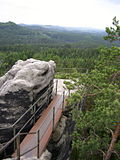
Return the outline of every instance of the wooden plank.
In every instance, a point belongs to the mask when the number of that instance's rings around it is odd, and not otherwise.
[[[42,113],[42,115],[37,121],[30,131],[31,132],[38,132],[36,131],[40,130],[40,136],[39,134],[40,140],[39,146],[40,150],[40,156],[48,143],[52,133],[53,125],[53,110],[54,106],[56,110],[55,113],[56,113],[55,118],[55,123],[54,121],[55,127],[58,122],[61,116],[62,112],[62,103],[63,99],[62,95],[56,95],[53,100],[49,105]],[[30,134],[26,136],[20,145],[20,152],[21,156],[23,154],[34,147],[37,146],[37,134]],[[35,156],[37,155],[37,148],[24,155],[25,158]],[[16,151],[13,155],[13,157],[16,157]]]

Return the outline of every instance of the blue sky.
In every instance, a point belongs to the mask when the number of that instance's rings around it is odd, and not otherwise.
[[[65,26],[78,27],[89,27],[94,28],[105,29],[106,26],[110,26],[112,22],[113,17],[116,16],[119,21],[120,19],[120,0],[0,0],[0,22],[3,22],[12,21],[16,23],[34,24],[53,25]]]

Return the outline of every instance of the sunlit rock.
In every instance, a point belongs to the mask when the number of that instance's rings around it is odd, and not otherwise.
[[[55,65],[54,61],[45,62],[45,61],[36,60],[31,58],[25,61],[20,60],[16,62],[14,66],[3,76],[0,79],[0,125],[0,129],[2,128],[11,127],[14,122],[22,115],[37,98],[38,96],[42,95],[44,91],[48,89],[49,84],[53,81],[55,69]],[[13,128],[8,128],[10,129],[6,129],[0,130],[0,143],[2,143],[8,140],[11,135],[12,133]],[[18,124],[17,128],[19,128],[19,126],[23,124],[30,115],[28,115],[24,118],[23,118],[20,124]],[[11,133],[11,134],[7,134],[8,132]]]

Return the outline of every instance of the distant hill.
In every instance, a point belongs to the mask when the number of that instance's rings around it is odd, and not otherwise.
[[[101,33],[105,34],[105,31],[103,30],[92,28],[85,27],[87,28],[81,27],[67,27],[59,26],[45,25],[38,25],[36,24],[32,25],[34,24],[28,25],[24,24],[20,24],[18,25],[23,26],[33,29],[42,29],[40,28],[48,29],[54,31],[66,31],[81,32],[86,32],[93,33],[98,32],[96,33]]]
[[[41,42],[45,43],[47,40],[49,43],[49,37],[45,35],[40,31],[39,32],[28,28],[28,27],[18,25],[12,22],[8,22],[6,23],[0,23],[0,45],[10,44],[8,45],[15,44],[32,44],[36,43],[34,44],[43,43]]]
[[[109,45],[109,43],[102,39],[105,34],[105,32],[100,30],[95,29],[83,28],[76,28],[64,27],[45,25],[32,25],[20,24],[18,25],[12,22],[8,22],[6,23],[0,23],[0,45],[4,45],[23,44],[49,44],[47,45],[54,44],[67,44],[69,43],[74,45],[77,47],[96,47],[100,45]]]

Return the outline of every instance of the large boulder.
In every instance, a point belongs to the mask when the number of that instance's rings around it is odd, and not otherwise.
[[[10,134],[11,129],[1,129],[2,128],[11,127],[12,124],[24,113],[37,98],[39,96],[40,96],[53,80],[54,76],[55,69],[55,65],[54,61],[45,62],[45,61],[36,60],[31,58],[25,61],[20,60],[16,62],[14,66],[3,76],[0,78],[0,143],[2,143],[8,140],[9,140]],[[25,119],[23,119],[22,124],[26,123],[25,122]],[[19,124],[17,125],[18,129],[20,128]],[[28,115],[25,117],[27,118],[30,116]],[[8,133],[9,131],[9,135],[8,137]]]

